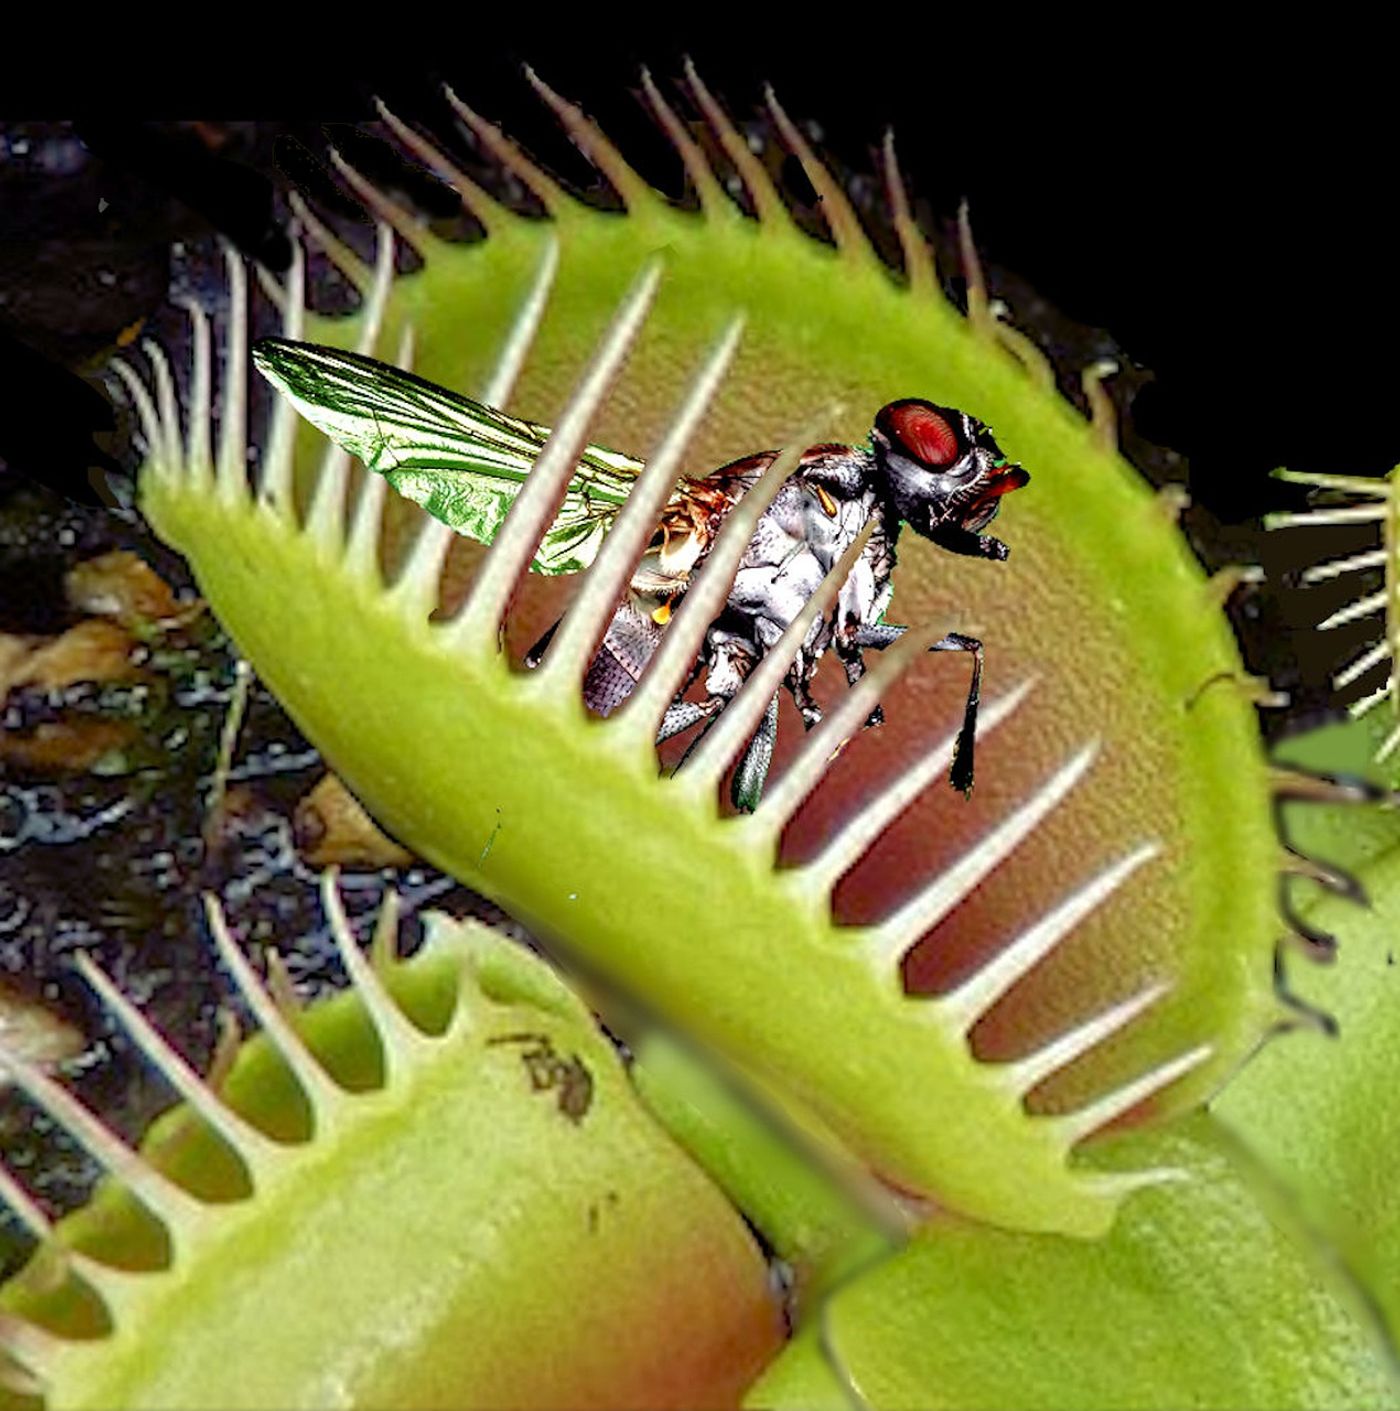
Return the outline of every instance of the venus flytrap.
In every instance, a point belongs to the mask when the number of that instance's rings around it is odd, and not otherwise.
[[[537,1406],[730,1404],[771,1353],[781,1330],[760,1254],[727,1204],[639,1108],[613,1049],[572,994],[534,956],[476,924],[430,920],[428,945],[411,962],[371,965],[352,937],[331,878],[325,905],[351,984],[349,993],[293,1016],[279,1011],[210,903],[210,930],[222,960],[262,1026],[215,1093],[90,962],[79,966],[101,1002],[184,1100],[134,1153],[35,1068],[0,1056],[8,1075],[109,1167],[113,1177],[90,1206],[53,1227],[15,1176],[0,1170],[0,1192],[42,1244],[34,1262],[0,1294],[0,1404],[27,1404],[22,1393],[43,1394],[46,1407]],[[159,1219],[169,1258],[152,1260],[150,1214]],[[311,1120],[295,1141],[269,1135],[295,1125],[302,1104]],[[390,903],[380,940],[394,934]]]
[[[548,207],[550,222],[527,222],[498,206],[413,139],[489,230],[481,246],[448,249],[342,164],[357,192],[426,258],[421,276],[394,281],[387,228],[374,276],[318,237],[367,298],[360,320],[341,326],[305,313],[299,264],[276,294],[287,336],[407,349],[419,374],[485,389],[510,404],[554,402],[562,373],[576,383],[528,485],[455,614],[451,536],[430,520],[402,530],[373,475],[352,498],[345,455],[296,456],[289,409],[279,407],[257,489],[242,474],[246,277],[235,266],[218,473],[199,459],[211,440],[207,404],[189,398],[183,418],[159,360],[153,397],[124,372],[148,425],[143,503],[157,529],[192,558],[202,589],[262,675],[389,831],[656,1007],[893,1183],[1002,1224],[1101,1232],[1133,1178],[1076,1173],[1073,1147],[1124,1112],[1187,1100],[1286,1015],[1271,986],[1277,849],[1251,705],[1216,678],[1241,672],[1224,620],[1171,525],[1103,441],[1004,351],[976,296],[969,325],[929,290],[927,256],[896,214],[913,280],[904,288],[875,260],[854,216],[828,192],[836,251],[804,237],[694,74],[692,91],[766,219],[746,222],[721,199],[658,94],[653,98],[703,198],[699,217],[674,210],[645,188],[586,118],[547,92],[574,137],[630,203],[625,218],[583,208],[458,101],[471,129]],[[907,657],[872,675],[806,743],[750,820],[719,818],[711,794],[737,740],[725,736],[673,779],[656,779],[650,739],[727,587],[750,496],[628,705],[605,724],[587,719],[575,686],[613,578],[586,579],[568,649],[521,678],[498,647],[505,614],[584,440],[715,461],[771,439],[743,428],[841,397],[868,406],[923,387],[982,414],[1047,483],[1021,512],[1012,560],[995,574],[912,543],[896,583],[901,615],[985,619],[1000,665],[983,728],[993,772],[970,805],[928,797],[951,744],[912,740],[947,712],[929,685],[882,730],[877,758],[905,758],[901,774],[856,812],[860,771],[826,766]],[[834,922],[832,891],[875,872],[865,854],[901,860],[915,819],[923,826],[915,893],[862,926]],[[748,325],[722,390],[712,363],[687,398],[677,384],[705,347],[733,351],[727,328],[742,309]],[[1064,654],[1044,651],[1045,617],[1075,622],[1094,669],[1064,671]],[[780,846],[813,843],[813,820],[828,827],[806,866],[775,869]],[[820,190],[830,181],[801,143],[794,148]],[[208,395],[207,365],[189,384]],[[938,993],[907,998],[904,981]],[[579,381],[582,348],[599,339]]]
[[[378,820],[408,846],[497,901],[569,960],[580,960],[692,1039],[752,1093],[906,1195],[1036,1238],[1105,1235],[1125,1194],[1175,1173],[1149,1143],[1124,1167],[1086,1162],[1078,1148],[1110,1124],[1162,1117],[1197,1104],[1274,1028],[1297,1020],[1273,988],[1279,866],[1272,775],[1259,743],[1252,690],[1221,606],[1241,575],[1206,580],[1162,504],[1117,454],[1101,367],[1085,372],[1090,420],[1061,399],[1035,345],[994,315],[964,226],[968,314],[945,302],[886,142],[890,218],[905,258],[902,278],[881,264],[842,192],[769,94],[773,123],[820,195],[835,246],[809,237],[693,70],[690,95],[759,217],[743,217],[693,134],[648,77],[642,86],[699,199],[699,213],[676,209],[648,187],[581,112],[530,77],[624,203],[622,215],[586,208],[452,93],[448,97],[480,147],[539,198],[548,219],[525,220],[472,182],[436,144],[381,108],[388,129],[457,192],[488,238],[470,247],[449,246],[337,156],[336,168],[381,225],[374,268],[354,256],[299,197],[294,262],[285,281],[256,272],[288,338],[357,349],[555,428],[487,555],[399,496],[277,407],[252,482],[247,468],[248,271],[230,257],[228,335],[217,370],[206,314],[192,306],[192,367],[178,380],[154,346],[147,373],[119,369],[145,429],[141,503],[159,533],[189,557],[202,592],[261,676]],[[1033,479],[1005,518],[1009,563],[983,565],[901,540],[894,601],[901,621],[978,628],[989,650],[976,791],[968,802],[944,789],[965,678],[912,634],[787,751],[754,815],[724,817],[716,789],[775,684],[746,689],[685,768],[658,776],[655,727],[685,676],[765,497],[811,439],[859,436],[875,408],[898,396],[925,396],[981,417]],[[588,716],[580,675],[676,469],[705,468],[778,443],[789,448],[735,512],[632,699],[606,722]],[[534,640],[559,604],[524,574],[585,440],[648,455],[649,479],[606,542],[541,670],[517,672],[502,639]],[[354,318],[323,320],[305,308],[305,251],[332,262],[364,299]],[[393,277],[397,239],[423,256],[417,275]],[[882,697],[888,724],[852,739]]]
[[[1282,1186],[1218,1123],[1202,1114],[1104,1144],[1099,1158],[1115,1164],[1171,1163],[1184,1177],[1129,1201],[1110,1235],[1097,1243],[994,1230],[939,1216],[898,1253],[833,1292],[814,1319],[812,1335],[790,1344],[746,1396],[754,1411],[809,1407],[889,1411],[912,1406],[963,1411],[1056,1411],[1069,1405],[1092,1411],[1150,1411],[1180,1405],[1272,1411],[1276,1408],[1396,1407],[1400,1402],[1393,1352],[1363,1296],[1309,1231]]]
[[[748,819],[720,819],[713,800],[719,777],[757,720],[807,625],[798,622],[745,686],[692,766],[658,779],[650,743],[727,588],[753,525],[808,437],[789,447],[733,514],[635,694],[607,723],[588,719],[578,693],[589,639],[572,631],[536,672],[513,674],[498,642],[506,608],[588,434],[592,418],[657,292],[660,270],[652,264],[623,304],[455,617],[427,619],[438,559],[429,559],[425,582],[382,583],[371,534],[357,540],[319,487],[304,525],[286,503],[252,491],[225,445],[212,495],[176,461],[152,461],[142,501],[155,526],[193,558],[205,594],[251,661],[359,796],[392,832],[690,1030],[806,1121],[829,1130],[865,1164],[896,1184],[1005,1224],[1102,1232],[1120,1195],[1157,1173],[1103,1177],[1074,1173],[1066,1160],[1075,1143],[1206,1060],[1211,1046],[1196,1043],[1071,1113],[1028,1118],[1019,1100],[1039,1082],[1136,1019],[1167,992],[1160,982],[1092,1015],[1012,1064],[981,1065],[965,1036],[1000,997],[1161,849],[1152,839],[1128,849],[1058,903],[948,996],[905,997],[898,974],[902,953],[1021,843],[1085,775],[1099,748],[1080,749],[948,871],[876,927],[838,929],[829,917],[829,888],[930,773],[947,769],[951,737],[856,819],[813,866],[779,873],[772,864],[781,830],[913,650],[900,652],[851,692]],[[151,444],[170,450],[182,437],[158,380],[156,401],[138,392]],[[607,587],[579,597],[585,613],[612,602],[616,554],[595,566]],[[441,769],[470,759],[472,787],[441,789]],[[689,425],[715,378],[702,373],[678,425]],[[217,552],[201,558],[196,542],[213,528],[209,505],[218,505]],[[1018,690],[988,711],[994,726],[1026,695]],[[722,877],[724,908],[696,905]],[[294,615],[278,608],[288,583],[300,584]],[[645,511],[644,499],[618,522],[629,533]],[[841,564],[823,587],[833,595],[849,566]],[[828,1046],[820,1036],[842,1032],[851,1046]],[[286,483],[285,469],[269,466],[271,483]],[[208,409],[190,406],[191,428]],[[768,996],[787,996],[777,1014]]]
[[[1346,602],[1317,622],[1318,632],[1329,632],[1360,622],[1368,624],[1370,641],[1335,673],[1332,683],[1338,692],[1348,692],[1369,677],[1379,677],[1381,683],[1363,694],[1348,707],[1352,718],[1361,719],[1387,704],[1392,719],[1373,755],[1378,765],[1387,762],[1400,746],[1400,725],[1393,722],[1397,711],[1394,669],[1395,642],[1400,628],[1400,579],[1397,575],[1397,522],[1396,471],[1382,477],[1304,473],[1282,470],[1275,472],[1279,480],[1307,486],[1325,502],[1303,511],[1278,512],[1265,519],[1269,529],[1356,526],[1364,540],[1376,544],[1310,565],[1299,576],[1302,586],[1325,584],[1341,579],[1350,584],[1371,582]],[[1379,571],[1379,587],[1373,576]]]
[[[1286,1186],[1302,1216],[1336,1248],[1344,1265],[1357,1276],[1388,1323],[1392,1338],[1400,1337],[1400,1210],[1392,1177],[1400,1141],[1400,1126],[1392,1096],[1397,1079],[1395,1031],[1400,1019],[1400,968],[1396,962],[1396,932],[1400,919],[1400,855],[1393,841],[1357,868],[1371,902],[1364,912],[1335,897],[1322,897],[1304,914],[1317,925],[1334,930],[1343,939],[1333,964],[1309,974],[1303,996],[1326,1012],[1336,1024],[1335,1036],[1312,1035],[1261,1054],[1218,1099],[1213,1110],[1263,1156]]]

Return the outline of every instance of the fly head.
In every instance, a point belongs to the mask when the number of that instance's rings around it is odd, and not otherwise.
[[[1028,472],[1005,457],[985,424],[965,412],[909,397],[884,406],[876,417],[872,441],[883,492],[903,520],[922,536],[956,550],[999,558],[1005,557],[1005,546],[980,533],[997,513],[1001,496],[1028,483]]]

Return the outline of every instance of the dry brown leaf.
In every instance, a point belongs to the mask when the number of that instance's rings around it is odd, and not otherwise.
[[[75,1026],[55,1013],[40,1001],[0,981],[0,1045],[12,1054],[42,1067],[49,1067],[79,1056],[86,1046],[85,1036]]]
[[[120,549],[76,565],[65,577],[65,595],[74,609],[99,617],[110,618],[126,626],[143,626],[155,623],[173,624],[185,621],[204,609],[201,602],[180,602],[166,582],[139,555]]]
[[[140,672],[129,658],[135,641],[123,627],[98,619],[89,619],[52,638],[0,635],[0,703],[14,688],[33,687],[43,690],[55,690],[85,682],[106,683],[134,678]],[[38,770],[86,770],[105,754],[129,740],[135,727],[131,722],[76,716],[72,720],[47,721],[25,731],[0,729],[0,759]]]
[[[413,863],[414,856],[382,832],[359,803],[346,789],[337,776],[327,773],[298,804],[294,816],[294,832],[298,848],[304,859],[313,866],[401,867]]]

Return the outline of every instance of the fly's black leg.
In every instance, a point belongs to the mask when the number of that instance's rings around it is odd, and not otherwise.
[[[753,812],[759,803],[771,763],[777,731],[779,698],[775,693],[758,728],[746,747],[731,782],[731,798],[736,808],[743,812]],[[716,720],[722,707],[729,703],[726,697],[712,697],[703,703],[676,701],[667,711],[657,743],[703,720],[708,722],[687,749],[675,769],[679,772]]]
[[[973,654],[973,672],[965,707],[964,720],[956,741],[950,778],[952,786],[967,795],[971,792],[974,775],[974,743],[984,661],[984,647],[978,639],[953,632],[928,648],[933,651],[965,651]],[[889,646],[908,630],[903,627],[880,624],[858,628],[853,637],[854,646],[879,650]]]
[[[843,637],[838,634],[833,637],[833,649],[843,665],[847,681],[848,687],[853,688],[864,676],[866,668],[862,652],[851,637]],[[866,722],[866,728],[870,728],[883,724],[885,717],[882,707],[876,704]]]
[[[788,685],[795,704],[800,712],[806,729],[811,730],[824,719],[822,709],[810,693],[811,667],[804,663],[800,662],[788,676]],[[770,706],[770,710],[775,710],[776,706]]]
[[[524,665],[531,670],[538,667],[543,659],[549,645],[562,622],[562,617],[552,625],[529,650],[524,657]]]
[[[969,796],[972,790],[974,774],[974,744],[984,659],[983,645],[979,640],[953,632],[930,647],[933,651],[947,650],[966,651],[973,654],[973,671],[965,708],[964,720],[955,744],[950,779],[952,786]]]
[[[926,537],[948,551],[966,556],[987,558],[997,561],[1005,561],[1009,555],[1009,548],[1004,542],[990,535],[975,532],[956,525],[941,525]]]
[[[740,812],[751,813],[758,807],[772,760],[778,726],[779,696],[775,693],[768,706],[758,728],[749,743],[734,773],[731,783],[731,798],[734,805]]]
[[[882,650],[891,645],[906,633],[908,629],[903,626],[895,626],[886,624],[860,625],[852,636],[853,644],[859,648]]]
[[[853,686],[865,675],[865,665],[862,654],[862,649],[884,650],[907,631],[905,627],[882,624],[858,626],[848,640],[850,645],[841,653],[849,685]],[[866,728],[882,725],[885,719],[883,706],[876,704],[866,722]]]

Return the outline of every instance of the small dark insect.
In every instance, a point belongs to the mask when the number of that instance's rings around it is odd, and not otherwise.
[[[590,1072],[577,1053],[562,1059],[547,1035],[539,1033],[516,1033],[494,1036],[486,1041],[492,1045],[513,1043],[527,1046],[520,1056],[534,1092],[558,1089],[557,1105],[560,1112],[576,1123],[581,1122],[591,1106],[593,1093],[593,1080]]]
[[[711,625],[691,680],[704,673],[705,701],[676,700],[665,715],[659,740],[716,717],[802,609],[829,570],[873,519],[872,533],[831,614],[815,622],[784,682],[809,729],[822,719],[810,689],[819,662],[829,648],[839,657],[852,684],[864,673],[863,651],[886,648],[907,630],[882,621],[891,599],[896,541],[903,525],[953,553],[1004,561],[1008,546],[984,532],[1005,494],[1027,484],[1028,473],[1003,455],[986,425],[963,411],[908,397],[882,407],[866,444],[811,446],[760,521],[738,569],[725,609]],[[482,543],[491,543],[549,435],[548,428],[515,418],[360,354],[269,338],[253,349],[256,366],[313,424],[437,518]],[[728,514],[779,453],[767,450],[678,483],[586,676],[584,691],[588,707],[606,716],[631,693],[660,642],[661,634]],[[583,451],[557,517],[540,544],[531,568],[547,575],[587,569],[644,467],[642,462],[599,446]],[[930,649],[973,654],[972,678],[950,778],[954,787],[968,793],[974,780],[973,747],[983,664],[982,642],[953,632]],[[776,694],[736,769],[731,788],[736,807],[749,812],[758,805],[773,753],[779,709]],[[553,628],[526,657],[531,666],[543,659]]]

